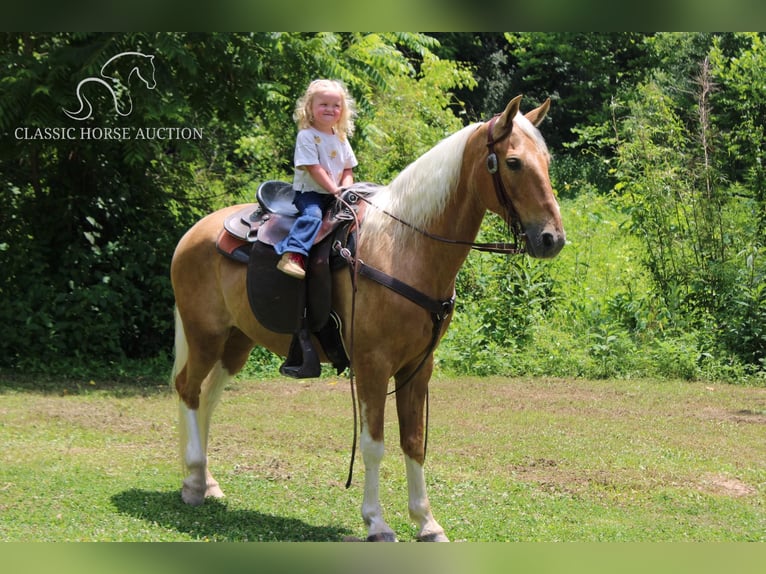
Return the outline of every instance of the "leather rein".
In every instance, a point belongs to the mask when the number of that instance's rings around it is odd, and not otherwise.
[[[496,138],[492,136],[499,113],[488,121],[487,141],[488,155],[486,160],[488,172],[491,174],[498,201],[507,213],[506,221],[514,239],[513,243],[498,242],[480,243],[452,239],[433,234],[412,224],[377,206],[361,194],[351,194],[348,199],[348,203],[355,203],[360,200],[381,211],[389,217],[402,224],[433,240],[452,245],[464,245],[480,251],[507,254],[523,254],[526,250],[519,245],[524,236],[520,218],[509,196],[506,192],[498,169],[499,165],[494,145],[511,135],[512,124]],[[352,277],[353,292],[356,293],[356,283],[359,275],[366,277],[405,297],[430,313],[433,324],[432,338],[421,362],[410,376],[388,393],[392,394],[407,384],[418,373],[437,346],[443,323],[453,310],[455,302],[455,293],[451,298],[441,300],[431,297],[355,257],[350,250],[338,241],[333,247],[350,266]],[[359,229],[358,219],[355,223],[355,230]]]
[[[387,395],[393,394],[408,384],[422,369],[438,344],[444,322],[454,309],[455,293],[451,298],[442,300],[436,299],[395,278],[355,257],[351,250],[337,240],[332,247],[350,266],[352,285],[351,335],[350,352],[352,359],[350,367],[350,377],[354,418],[354,432],[350,465],[346,488],[351,484],[357,437],[356,430],[356,401],[355,397],[353,360],[355,307],[358,276],[363,276],[391,290],[408,299],[430,313],[432,321],[432,333],[430,342],[418,366]],[[522,254],[526,251],[521,245],[524,235],[519,215],[505,189],[499,173],[497,156],[494,149],[495,144],[511,135],[512,125],[497,138],[493,138],[493,131],[498,115],[490,119],[488,123],[487,144],[488,154],[486,162],[488,171],[491,175],[498,201],[507,213],[506,222],[514,239],[513,243],[499,242],[482,243],[450,239],[417,227],[393,214],[377,206],[361,194],[351,194],[344,203],[352,204],[361,200],[398,222],[433,240],[446,244],[467,246],[478,251],[507,254]],[[424,443],[424,459],[427,449],[429,400],[426,391],[426,419]],[[350,209],[354,219],[354,234],[360,226],[354,210]]]
[[[487,143],[488,153],[486,161],[487,169],[491,175],[495,191],[499,204],[503,207],[507,214],[505,221],[513,237],[513,242],[475,242],[452,239],[435,234],[420,228],[377,206],[365,197],[358,197],[369,205],[382,212],[390,218],[428,238],[446,244],[467,246],[478,251],[505,254],[524,254],[526,251],[522,243],[525,236],[519,215],[506,191],[499,172],[499,163],[493,146],[511,135],[512,125],[497,138],[493,138],[494,127],[499,114],[488,120]]]

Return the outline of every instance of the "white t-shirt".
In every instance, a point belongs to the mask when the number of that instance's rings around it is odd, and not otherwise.
[[[294,159],[295,171],[293,183],[293,189],[300,191],[315,191],[321,193],[329,193],[323,187],[313,180],[308,171],[301,167],[302,166],[318,164],[325,168],[335,183],[340,184],[344,169],[357,167],[357,161],[354,153],[347,139],[342,141],[337,135],[324,133],[312,128],[307,128],[299,131],[296,140]]]

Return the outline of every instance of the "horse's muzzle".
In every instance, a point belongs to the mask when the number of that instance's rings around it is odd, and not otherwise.
[[[566,235],[563,229],[557,227],[551,224],[543,226],[527,226],[525,230],[526,251],[531,256],[537,258],[554,258],[561,250],[566,242]]]

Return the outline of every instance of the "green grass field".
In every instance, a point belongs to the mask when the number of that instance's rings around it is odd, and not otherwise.
[[[764,388],[659,380],[589,380],[575,379],[437,378],[432,381],[427,477],[434,514],[453,541],[706,541],[766,541],[766,392]],[[211,468],[228,497],[191,509],[180,501],[181,469],[177,454],[175,398],[164,385],[97,382],[33,382],[5,376],[0,381],[0,541],[336,541],[366,534],[360,515],[364,469],[358,452],[352,488],[345,489],[352,435],[351,399],[346,379],[235,381],[224,395],[213,422],[210,455]],[[407,516],[404,466],[399,452],[394,402],[387,408],[387,454],[381,473],[381,498],[388,521],[403,542],[413,540],[415,531]]]

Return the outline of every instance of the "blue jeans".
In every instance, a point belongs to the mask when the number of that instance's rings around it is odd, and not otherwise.
[[[286,252],[293,252],[307,256],[320,229],[325,211],[335,199],[333,195],[311,191],[305,192],[297,191],[294,203],[299,211],[299,215],[286,238],[275,246],[276,253],[280,255]]]

